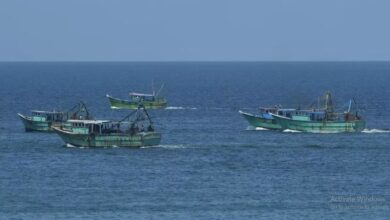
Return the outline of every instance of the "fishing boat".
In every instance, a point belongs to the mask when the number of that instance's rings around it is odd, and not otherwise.
[[[64,124],[59,127],[53,126],[54,131],[62,138],[65,143],[75,146],[86,147],[136,147],[158,145],[161,139],[161,134],[155,131],[153,124],[146,110],[141,105],[139,108],[131,113],[123,119],[119,121],[103,120],[69,120]]]
[[[155,93],[154,88],[154,86],[152,86],[153,90],[152,94],[137,93],[135,92],[129,93],[130,99],[123,99],[115,98],[107,94],[106,96],[108,99],[110,103],[112,109],[132,109],[136,110],[141,105],[146,109],[156,109],[165,108],[167,105],[167,101],[164,97],[160,97],[159,95],[164,85],[164,83],[160,88],[157,93]]]
[[[49,111],[31,110],[31,116],[27,116],[20,113],[18,115],[22,121],[24,125],[26,132],[36,131],[45,132],[53,132],[52,126],[59,126],[63,123],[70,119],[90,119],[92,118],[89,113],[84,103],[81,102],[76,105],[66,112],[62,112],[53,110],[54,111]]]
[[[288,112],[295,111],[295,109],[283,109],[279,106],[276,106],[272,108],[267,108],[261,107],[260,109],[260,113],[258,114],[254,114],[246,112],[239,110],[239,112],[248,122],[252,127],[263,129],[278,130],[282,129],[281,125],[277,123],[277,121],[273,118],[272,114],[275,114],[286,115]]]
[[[348,110],[344,112],[339,113],[335,112],[332,100],[331,93],[325,93],[325,106],[323,109],[301,110],[297,110],[289,113],[289,115],[283,115],[271,113],[277,124],[279,124],[283,130],[286,129],[304,132],[317,133],[330,133],[353,132],[357,132],[362,131],[365,127],[365,122],[362,117],[357,110],[353,112],[351,111],[352,101],[350,99]]]
[[[109,100],[112,109],[137,109],[139,105],[143,105],[146,109],[157,109],[164,108],[167,106],[167,102],[165,98],[161,97],[158,97],[153,94],[131,93],[128,95],[130,96],[130,100],[122,99],[115,98],[107,94],[106,96]]]

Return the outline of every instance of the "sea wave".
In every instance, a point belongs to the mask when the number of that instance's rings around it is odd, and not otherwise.
[[[180,107],[171,106],[164,108],[167,110],[195,110],[198,108],[192,107]]]
[[[255,130],[260,131],[264,131],[269,130],[269,129],[261,127],[256,127]]]
[[[214,110],[224,110],[228,108],[218,107],[210,107],[207,109]]]
[[[390,133],[390,130],[386,129],[365,129],[361,132],[366,133]]]
[[[323,148],[324,146],[317,144],[307,144],[309,145],[305,145],[304,147],[311,148]]]
[[[64,147],[69,148],[76,148],[81,149],[90,148],[88,147],[80,146],[76,146],[68,143],[65,145],[64,146]]]
[[[145,146],[141,147],[142,149],[149,148],[158,148],[173,149],[181,149],[188,148],[184,145],[178,144],[180,145],[161,145],[149,146]]]
[[[268,131],[269,129],[261,127],[248,126],[246,129],[246,130],[251,131],[256,131],[254,130],[259,131]]]
[[[67,143],[65,146],[65,147],[70,148],[74,148],[77,147],[71,144]]]
[[[65,144],[65,147],[72,148],[78,147],[77,146],[70,144]]]
[[[301,131],[289,129],[285,129],[284,131],[283,129],[283,132],[290,133],[300,133]]]

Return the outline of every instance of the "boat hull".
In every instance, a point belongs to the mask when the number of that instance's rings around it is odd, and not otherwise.
[[[141,132],[133,135],[127,134],[95,134],[97,135],[91,134],[82,134],[74,133],[62,130],[59,128],[55,127],[54,130],[63,140],[65,143],[81,147],[112,147],[116,146],[121,147],[134,147],[149,146],[158,145],[161,140],[161,134],[157,132]]]
[[[286,129],[312,133],[333,133],[354,132],[358,132],[362,131],[365,127],[365,121],[361,120],[349,121],[309,121],[291,120],[293,119],[273,115],[274,119],[279,123],[284,131]]]
[[[109,100],[112,109],[138,109],[141,104],[145,109],[158,109],[165,108],[167,105],[167,103],[165,99],[163,99],[155,101],[147,101],[137,102],[126,100],[119,99],[111,97],[112,96],[107,95],[107,97]]]
[[[61,122],[40,121],[35,121],[30,118],[18,113],[18,115],[23,123],[25,128],[26,133],[27,132],[31,132],[35,131],[40,132],[53,132],[52,126],[57,126],[61,125]]]
[[[263,128],[275,130],[279,130],[282,129],[281,125],[277,123],[278,122],[274,119],[267,119],[257,115],[255,115],[241,111],[238,112],[248,121],[248,123],[252,126],[258,128]]]

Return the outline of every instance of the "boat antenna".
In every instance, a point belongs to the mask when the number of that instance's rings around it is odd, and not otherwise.
[[[162,90],[164,86],[164,84],[163,82],[160,88],[156,94],[155,96],[158,96],[159,94]]]
[[[333,103],[332,101],[331,94],[330,92],[326,92],[325,97],[325,110],[328,112],[333,112],[334,110]]]
[[[351,98],[349,102],[348,111],[347,110],[348,114],[351,110],[352,100]]]
[[[356,105],[355,109],[356,107],[356,113],[360,110],[358,106],[358,104],[355,99],[356,98],[352,98],[352,102],[353,100],[355,107]]]
[[[152,88],[153,96],[155,96],[154,82],[154,79],[152,79]]]

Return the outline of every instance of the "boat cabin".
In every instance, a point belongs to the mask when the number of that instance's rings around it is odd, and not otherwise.
[[[272,117],[271,113],[274,114],[276,114],[277,110],[277,108],[268,108],[260,107],[260,113],[262,118],[268,119],[272,119]]]
[[[46,122],[59,122],[63,121],[64,112],[60,112],[52,111],[54,112],[47,111],[43,111],[33,110],[32,113],[32,117],[31,117],[33,121]]]
[[[311,110],[305,110],[287,109],[279,109],[277,113],[277,115],[293,119],[293,120],[308,121],[322,121],[326,119],[327,115],[325,111]]]
[[[84,134],[91,134],[89,133],[102,134],[108,131],[109,130],[119,130],[119,124],[108,120],[68,120],[65,126],[64,126],[66,130],[70,130],[75,133]]]
[[[298,110],[294,109],[277,109],[277,115],[278,115],[290,118],[294,115],[295,115]]]
[[[296,111],[294,115],[293,115],[290,117],[294,120],[307,121],[322,121],[326,119],[326,113],[324,112],[311,111],[305,110],[299,110],[301,111]]]
[[[129,95],[133,101],[138,101],[136,102],[145,101],[155,101],[156,98],[155,95],[151,94],[134,93],[133,93],[130,93]]]
[[[80,134],[101,134],[124,133],[134,133],[150,131],[154,130],[151,125],[147,126],[140,125],[135,123],[131,123],[121,122],[106,120],[68,120],[66,124],[64,125],[64,129]],[[125,124],[128,126],[120,126]]]
[[[275,108],[272,108],[260,107],[260,112],[263,113],[271,113],[276,114],[277,110],[278,112],[278,107],[275,106]]]

